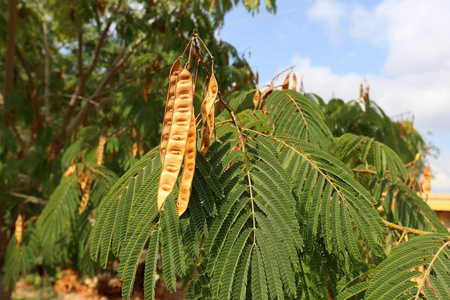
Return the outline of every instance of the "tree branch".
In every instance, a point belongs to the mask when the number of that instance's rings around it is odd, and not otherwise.
[[[28,155],[29,154],[29,150],[25,143],[21,137],[19,133],[15,127],[14,124],[9,124],[9,126],[13,133],[17,141],[21,148],[21,150],[24,155]]]
[[[34,79],[31,73],[31,71],[25,58],[19,47],[17,43],[16,43],[15,47],[15,51],[26,73],[31,87],[34,88]]]
[[[142,37],[135,42],[128,52],[126,52],[126,48],[120,53],[111,67],[106,71],[103,79],[97,87],[93,94],[88,98],[95,100],[103,94],[103,90],[112,78],[123,66],[129,58],[133,53],[136,48],[144,41],[147,35],[145,33]],[[88,101],[79,112],[70,125],[67,127],[66,136],[70,135],[74,129],[78,128],[83,122],[86,119],[87,115],[94,106],[92,102]]]
[[[104,43],[104,41],[106,37],[110,27],[112,23],[112,19],[110,21],[106,23],[98,41],[95,48],[94,53],[91,57],[91,60],[88,68],[85,74],[84,75],[82,80],[85,81],[89,78],[96,66],[100,51]],[[79,51],[83,51],[80,48]]]
[[[83,57],[82,59],[83,51],[83,33],[81,28],[80,31],[78,35],[78,45],[77,62],[78,68],[79,78],[82,78],[83,76]]]
[[[81,100],[79,96],[85,91],[86,83],[96,66],[99,54],[112,22],[111,20],[106,23],[93,53],[88,70],[78,79],[77,85],[68,104],[68,107],[64,116],[60,131],[58,133],[55,137],[53,143],[53,148],[54,154],[58,154],[65,142],[66,138],[66,132],[68,132],[68,128],[71,119],[74,113],[76,108]],[[78,52],[82,52],[82,42],[80,42]],[[79,68],[79,73],[82,68],[80,65],[80,53],[78,60]]]
[[[48,201],[31,195],[27,195],[14,192],[10,191],[9,194],[15,197],[21,198],[25,199],[24,204],[29,203],[37,204],[38,205],[44,206],[46,205]]]

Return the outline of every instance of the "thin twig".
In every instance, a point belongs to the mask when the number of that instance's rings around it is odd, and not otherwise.
[[[29,203],[37,204],[38,205],[44,206],[46,205],[48,201],[41,198],[36,197],[31,195],[27,195],[19,193],[14,192],[10,191],[9,194],[15,197],[25,199],[24,204]]]
[[[357,169],[353,169],[351,170],[355,173],[366,173],[374,175],[377,175],[377,172],[372,170],[367,169],[361,170]]]

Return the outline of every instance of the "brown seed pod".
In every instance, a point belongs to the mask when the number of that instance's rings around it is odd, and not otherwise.
[[[172,191],[178,176],[182,163],[186,147],[192,112],[193,110],[193,83],[191,74],[185,67],[180,73],[177,79],[175,93],[175,102],[173,108],[173,113],[172,122],[168,139],[165,158],[164,159],[158,190],[157,201],[158,210],[160,210],[167,197]]]
[[[102,165],[103,156],[104,152],[104,148],[106,141],[106,136],[102,135],[99,140],[97,151],[96,153],[97,163],[98,166]]]
[[[73,173],[77,171],[77,166],[73,161],[72,163],[68,169],[64,172],[64,176],[68,178],[70,178]]]
[[[294,71],[293,75],[292,86],[292,90],[296,91],[297,85],[297,77]]]
[[[203,123],[205,124],[207,118],[210,114],[211,109],[213,108],[214,102],[217,96],[218,90],[218,85],[214,73],[212,73],[212,75],[208,85],[208,88],[206,96],[201,106],[201,111]]]
[[[21,241],[23,234],[24,227],[24,223],[22,214],[19,213],[15,222],[15,232],[16,244],[19,244]]]
[[[287,90],[289,87],[289,83],[290,73],[288,73],[282,85],[281,86],[282,90]]]
[[[194,112],[192,112],[191,122],[189,129],[188,136],[184,158],[184,168],[181,180],[177,202],[177,206],[178,216],[180,216],[186,211],[190,198],[192,187],[192,183],[195,171],[195,166],[196,148],[197,140],[196,135],[197,131]]]
[[[256,89],[256,91],[253,97],[253,103],[256,110],[260,101],[260,93],[258,89]]]
[[[80,177],[80,189],[82,193],[82,195],[79,209],[79,213],[82,214],[86,208],[90,197],[90,190],[92,183],[92,177],[91,173],[88,173],[84,175],[82,179]]]
[[[166,149],[168,141],[171,128],[173,113],[175,97],[175,93],[177,81],[178,76],[182,69],[182,67],[179,61],[181,57],[179,57],[174,63],[171,68],[169,75],[169,87],[168,91],[164,117],[163,122],[163,126],[161,135],[160,152],[162,162],[164,163],[164,158],[166,153]]]
[[[201,153],[202,155],[206,155],[210,145],[212,136],[214,129],[215,123],[214,114],[215,116],[215,112],[214,105],[210,111],[210,114],[207,119],[203,134],[201,149]]]
[[[218,87],[216,79],[212,69],[212,76],[209,82],[208,87],[207,94],[202,104],[201,110],[204,127],[202,141],[201,152],[204,156],[206,154],[209,147],[213,132],[214,128],[214,119],[215,113],[214,102],[217,96],[218,91]]]
[[[425,169],[423,176],[422,187],[424,193],[428,196],[431,192],[431,170],[429,166]]]

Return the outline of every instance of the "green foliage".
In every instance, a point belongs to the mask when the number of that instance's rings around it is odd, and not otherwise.
[[[315,95],[286,90],[273,92],[264,102],[261,110],[255,110],[252,99],[255,92],[253,75],[248,64],[232,46],[215,38],[214,31],[223,21],[224,17],[239,1],[224,0],[192,1],[107,1],[20,2],[17,32],[17,58],[15,62],[14,91],[5,94],[6,104],[1,111],[0,138],[0,227],[2,247],[7,245],[4,284],[14,283],[41,264],[49,274],[67,266],[85,274],[95,275],[99,265],[105,269],[114,257],[119,260],[119,277],[123,282],[122,295],[125,300],[133,295],[137,266],[145,252],[144,292],[147,299],[155,298],[156,273],[160,274],[169,290],[175,292],[178,279],[189,283],[187,299],[347,299],[351,298],[388,299],[411,297],[420,289],[410,279],[425,272],[411,269],[423,266],[431,271],[426,275],[430,283],[420,290],[421,298],[442,299],[448,297],[449,254],[447,230],[426,203],[417,195],[406,167],[425,146],[421,136],[411,128],[400,134],[400,128],[372,101],[365,110],[355,101],[347,103],[335,99],[327,103]],[[217,106],[215,137],[206,156],[197,153],[193,189],[188,210],[178,219],[175,205],[177,185],[159,213],[156,206],[157,190],[161,167],[158,147],[170,65],[182,52],[195,27],[213,54],[221,94],[234,113]],[[25,230],[20,242],[15,241],[13,224],[19,214],[25,216]],[[419,237],[388,228],[386,224],[392,224],[429,232]],[[0,26],[0,53],[7,52],[6,26]],[[261,1],[241,1],[250,12],[257,13]],[[0,25],[7,24],[5,1],[0,3]],[[265,6],[269,12],[276,12],[275,1],[267,0]],[[207,75],[200,71],[196,80],[202,83]],[[196,92],[196,112],[202,96]],[[0,65],[0,82],[6,79]],[[49,33],[43,34],[43,25],[47,25]]]
[[[0,64],[1,97],[6,102],[0,108],[0,269],[7,268],[4,264],[7,244],[9,249],[6,265],[17,256],[31,264],[15,264],[14,268],[8,267],[5,283],[33,271],[35,266],[44,265],[46,272],[55,273],[60,266],[72,267],[82,274],[95,274],[98,270],[86,249],[90,248],[89,236],[101,204],[115,207],[126,200],[102,201],[117,179],[137,163],[137,171],[141,169],[142,155],[159,144],[160,127],[168,83],[166,76],[173,61],[183,50],[194,29],[199,33],[215,54],[216,73],[222,93],[230,92],[235,85],[246,89],[254,87],[254,77],[247,62],[233,46],[216,38],[215,29],[223,23],[224,17],[239,1],[220,0],[214,1],[110,1],[39,1],[18,1],[16,35],[15,43],[7,43],[8,1],[0,1],[0,53],[3,58],[8,49],[13,47],[15,51],[13,74],[7,74],[4,64]],[[38,237],[35,243],[28,239],[14,247],[14,222],[19,213],[23,214],[28,230]],[[112,247],[101,250],[103,263],[108,261],[108,250],[117,255],[124,241],[132,231],[116,233],[113,228],[106,228],[104,234],[115,233]],[[81,214],[82,182],[81,176],[83,167],[92,178],[86,208]],[[117,216],[125,225],[134,206],[124,207]],[[101,155],[101,166],[97,166],[97,152],[99,141],[103,136],[107,140]],[[2,90],[7,76],[14,84],[12,92]],[[78,171],[68,178],[63,174],[74,164]],[[135,191],[126,190],[130,199],[144,196]],[[247,9],[255,11],[260,4],[256,3],[245,3]],[[273,0],[265,4],[270,12],[276,11]],[[199,80],[204,78],[205,74],[199,74]]]
[[[233,94],[230,105],[235,108],[243,131],[237,131],[225,111],[218,117],[217,138],[204,157],[198,152],[192,197],[187,211],[179,220],[176,215],[174,197],[169,197],[160,213],[156,209],[156,189],[160,171],[159,157],[154,150],[118,181],[100,207],[98,219],[91,236],[93,257],[106,265],[111,244],[112,253],[120,258],[119,275],[124,282],[123,299],[131,296],[138,259],[142,250],[148,247],[144,287],[147,297],[153,297],[154,275],[158,270],[157,255],[161,253],[161,272],[169,290],[174,290],[176,276],[189,280],[188,299],[326,299],[330,294],[345,299],[355,296],[372,295],[372,289],[377,288],[388,298],[408,295],[409,288],[416,287],[409,279],[422,273],[418,271],[412,272],[410,268],[426,264],[423,260],[428,250],[417,247],[417,264],[391,269],[391,260],[403,256],[400,251],[416,240],[427,239],[437,250],[449,236],[432,234],[413,238],[392,249],[387,240],[397,233],[387,230],[384,220],[419,229],[448,233],[431,210],[404,182],[407,176],[405,167],[396,153],[384,144],[367,137],[345,134],[334,142],[317,103],[298,93],[290,91],[275,92],[267,99],[266,114],[250,110],[245,104],[250,93]],[[371,177],[368,189],[351,167],[361,164],[374,171],[366,174]],[[291,106],[298,107],[290,117],[300,124],[295,128],[288,126],[280,111],[289,111]],[[427,287],[429,295],[441,292],[445,279],[436,279],[435,288]],[[130,233],[114,248],[116,234],[120,237],[119,229]],[[441,259],[443,264],[436,267],[444,274],[450,259],[444,255]],[[118,227],[119,216],[124,209],[129,215]],[[385,210],[381,215],[375,208],[381,204]],[[390,197],[396,197],[395,205],[390,204]],[[146,191],[145,196],[139,193],[128,191]],[[386,283],[386,278],[392,279],[392,284]],[[404,219],[409,213],[411,222]],[[273,118],[273,110],[280,114]],[[101,231],[109,232],[99,237]],[[374,300],[380,295],[376,291]]]

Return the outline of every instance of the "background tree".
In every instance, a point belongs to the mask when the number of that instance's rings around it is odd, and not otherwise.
[[[90,225],[89,220],[103,195],[115,180],[141,156],[159,143],[159,133],[167,82],[165,77],[174,58],[181,52],[194,29],[201,34],[216,55],[216,63],[221,70],[217,75],[222,91],[229,91],[236,85],[244,87],[254,84],[249,66],[231,45],[214,37],[214,30],[223,23],[224,16],[238,1],[122,1],[98,0],[68,1],[5,1],[0,1],[0,53],[5,59],[0,66],[1,91],[0,96],[0,196],[1,200],[0,221],[0,270],[3,275],[6,246],[13,235],[15,221],[20,214],[24,216],[25,234],[23,244],[28,245],[33,253],[43,253],[45,266],[50,272],[59,264],[70,264],[78,270],[84,262],[89,265],[88,260],[81,262],[76,249],[88,235]],[[81,186],[90,186],[90,200],[83,214],[74,214],[79,198],[88,191]],[[104,149],[103,160],[97,163],[96,154],[100,139]],[[70,178],[62,175],[72,165],[78,166],[75,176]],[[258,3],[244,2],[247,8],[254,13],[259,7]],[[50,233],[45,221],[52,220],[58,225]],[[30,261],[14,265],[19,270],[26,271]],[[269,1],[265,4],[269,11],[275,11],[274,2]]]

